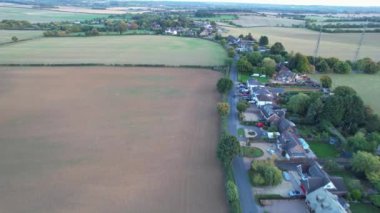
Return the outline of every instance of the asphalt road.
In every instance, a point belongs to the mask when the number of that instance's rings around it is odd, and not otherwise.
[[[236,156],[232,163],[234,176],[238,188],[242,213],[258,213],[260,210],[252,194],[252,187],[249,181],[247,170],[248,170],[247,166],[244,163],[242,157]],[[229,95],[228,99],[230,107],[230,113],[228,119],[228,129],[230,134],[237,136],[237,126],[239,122],[237,117],[236,102],[237,101],[234,97],[235,92],[235,88],[234,86]],[[232,81],[237,82],[237,72],[236,63],[238,59],[238,56],[236,56],[230,70],[230,77]]]

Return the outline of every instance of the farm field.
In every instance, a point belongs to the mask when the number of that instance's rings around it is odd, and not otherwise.
[[[0,30],[0,44],[5,43],[7,43],[13,41],[10,39],[14,36],[16,36],[19,40],[36,38],[44,36],[43,35],[43,31],[25,30]]]
[[[223,32],[225,36],[230,34],[238,37],[241,34],[246,34],[251,33],[254,37],[258,38],[262,35],[268,36],[271,44],[278,41],[283,43],[285,47],[288,51],[300,52],[307,55],[313,55],[315,50],[319,32],[317,32],[301,28],[290,28],[268,27],[261,27],[243,28],[229,27],[225,26],[226,32]],[[347,59],[352,60],[356,51],[360,37],[360,33],[323,33],[320,44],[319,55],[325,57],[337,57],[345,60]],[[380,49],[380,33],[369,33],[365,35],[359,58],[370,57],[377,61],[380,61],[379,47]]]
[[[79,67],[0,67],[0,110],[4,112],[0,118],[0,169],[3,173],[0,177],[0,212],[84,212],[96,213],[111,212],[154,212],[158,213],[177,212],[208,212],[223,213],[228,211],[225,200],[223,176],[220,164],[216,157],[216,148],[218,137],[218,116],[215,107],[219,97],[214,84],[221,75],[215,71],[196,69],[163,68]]]
[[[174,65],[199,65],[204,66],[223,65],[227,56],[225,50],[218,44],[208,41],[199,39],[164,36],[101,36],[99,37],[83,37],[47,38],[23,42],[11,45],[0,47],[0,64],[66,64],[85,63],[108,64],[151,64]]]
[[[277,26],[290,27],[294,25],[303,25],[305,22],[301,20],[290,19],[286,18],[282,18],[271,16],[263,17],[265,16],[246,15],[237,17],[239,18],[233,21],[233,23],[243,26],[244,27],[275,27]]]
[[[361,74],[351,74],[347,75],[329,74],[333,81],[333,87],[345,85],[343,86],[349,86],[356,90],[357,92],[363,100],[365,104],[370,106],[376,113],[380,115],[380,99],[376,97],[378,97],[378,91],[380,91],[380,83],[379,85],[380,77],[379,73],[375,75]],[[322,75],[319,74],[309,75],[317,81]]]
[[[97,14],[76,13],[74,12],[64,12],[54,11],[43,9],[30,8],[10,7],[0,7],[0,20],[8,19],[17,20],[24,20],[28,21],[32,23],[43,22],[66,21],[74,21],[87,20],[99,17],[106,17],[109,15]]]

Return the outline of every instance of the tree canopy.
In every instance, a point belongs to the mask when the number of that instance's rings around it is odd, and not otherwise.
[[[233,81],[228,78],[220,78],[217,83],[217,89],[219,93],[224,94],[225,94],[231,90],[233,86]]]
[[[225,134],[223,134],[218,144],[217,151],[217,155],[224,165],[227,166],[231,165],[232,160],[234,156],[238,155],[240,152],[240,145],[236,137],[231,135]]]
[[[280,170],[274,165],[273,161],[268,160],[264,160],[262,161],[252,161],[251,167],[249,173],[250,178],[253,185],[258,186],[275,186],[281,183],[282,179],[281,170]]]
[[[217,109],[220,116],[224,117],[228,115],[230,110],[230,107],[228,103],[226,102],[221,102],[217,104]]]
[[[275,54],[281,54],[285,52],[285,48],[282,43],[278,42],[277,42],[273,44],[270,49],[270,53]]]
[[[261,36],[259,40],[259,45],[261,46],[265,46],[269,44],[269,40],[267,36]]]
[[[303,93],[300,93],[296,95],[291,96],[288,103],[287,104],[288,109],[291,110],[291,111],[301,115],[305,115],[307,111],[308,107],[310,103],[310,97],[307,95]]]
[[[321,77],[320,80],[321,84],[323,88],[331,88],[332,84],[332,80],[329,76],[325,75]]]

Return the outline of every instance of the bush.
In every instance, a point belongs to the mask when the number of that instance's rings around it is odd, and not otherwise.
[[[229,104],[226,102],[221,102],[217,104],[217,108],[218,112],[221,117],[224,117],[228,115],[230,110]]]
[[[253,161],[251,165],[251,170],[250,168],[249,174],[251,181],[254,186],[274,186],[280,184],[282,181],[282,175],[280,170],[274,165],[273,161],[267,160],[265,161]]]
[[[229,78],[222,78],[218,80],[217,85],[217,89],[219,93],[224,94],[228,92],[232,89],[233,85],[232,79],[231,81]]]
[[[239,101],[237,104],[237,109],[239,112],[240,113],[244,112],[249,106],[248,102],[244,101]]]
[[[238,200],[239,198],[238,191],[236,185],[231,181],[227,181],[226,185],[227,197],[227,198],[230,203]]]
[[[362,196],[362,194],[360,190],[359,189],[355,189],[350,192],[351,196],[352,199],[356,201],[357,201],[361,200]]]
[[[378,207],[380,207],[380,195],[373,195],[369,197],[371,198],[370,199],[373,204]]]

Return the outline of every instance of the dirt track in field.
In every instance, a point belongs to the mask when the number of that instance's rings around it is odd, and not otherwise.
[[[214,85],[219,76],[217,72],[195,69],[153,68],[71,67],[58,68],[22,67],[12,68],[0,67],[0,213],[14,212],[21,213],[25,212],[51,213],[60,212],[119,213],[160,213],[227,212],[225,201],[221,168],[215,153],[218,129],[217,114],[215,108],[218,96]]]

